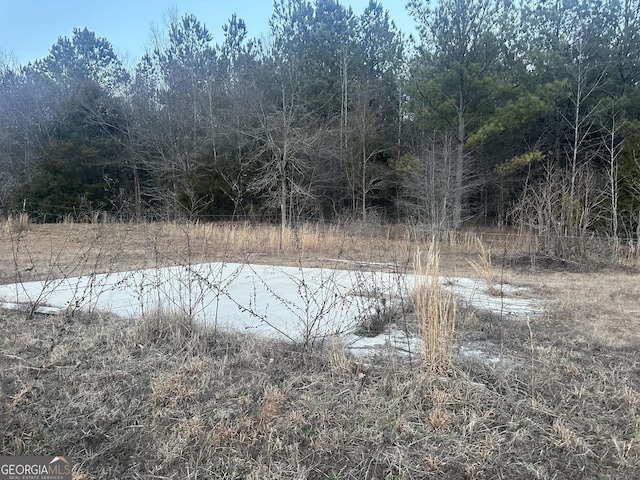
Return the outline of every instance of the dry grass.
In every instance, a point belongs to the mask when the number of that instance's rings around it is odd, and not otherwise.
[[[640,449],[637,444],[640,381],[635,373],[638,351],[614,352],[538,338],[533,360],[538,374],[535,398],[530,397],[528,346],[512,351],[509,362],[495,369],[478,361],[457,361],[451,375],[444,378],[425,369],[397,362],[367,366],[341,352],[337,345],[305,355],[288,345],[245,335],[221,334],[195,327],[186,335],[156,335],[157,330],[118,319],[94,316],[84,318],[38,317],[27,321],[23,315],[6,311],[1,313],[5,326],[2,336],[0,418],[0,455],[64,453],[77,463],[78,478],[339,478],[343,479],[502,478],[636,478],[640,472]],[[569,364],[581,365],[580,371],[566,372]]]
[[[469,260],[469,263],[478,277],[484,281],[487,293],[491,295],[498,296],[501,294],[501,290],[494,285],[493,269],[490,250],[486,249],[480,238],[477,241],[479,252],[477,260]]]
[[[454,329],[452,307],[432,280],[439,273],[478,275],[467,261],[483,254],[476,239],[481,235],[487,260],[492,246],[503,245],[501,237],[478,233],[454,233],[438,246],[399,227],[306,226],[291,232],[279,254],[279,228],[241,224],[154,224],[36,225],[16,221],[0,225],[0,242],[12,247],[0,250],[0,270],[5,281],[49,276],[217,260],[347,267],[326,259],[394,263],[399,270],[411,270],[417,251],[427,252],[416,265],[425,282],[414,308],[426,340],[444,337],[448,343],[436,342],[426,362],[408,363],[393,357],[375,364],[351,356],[336,338],[324,348],[310,352],[251,336],[208,330],[183,317],[154,312],[134,322],[102,315],[45,316],[0,310],[0,455],[66,455],[75,462],[74,479],[167,478],[456,479],[640,478],[640,376],[640,330],[636,322],[640,289],[636,270],[611,266],[597,271],[532,270],[516,264],[508,269],[512,282],[529,288],[552,305],[545,315],[527,322],[503,321],[477,312],[458,310]],[[501,340],[500,362],[456,355],[456,347],[467,342],[496,343]],[[526,239],[507,244],[509,256],[525,248]]]
[[[5,283],[17,279],[26,280],[54,278],[98,272],[116,271],[191,263],[218,261],[336,266],[344,267],[350,265],[344,261],[361,262],[379,261],[384,258],[402,268],[410,267],[415,246],[408,239],[408,232],[400,226],[342,228],[337,225],[308,224],[286,232],[280,249],[280,227],[271,225],[244,223],[152,223],[42,224],[22,224],[12,221],[0,222],[0,243],[12,248],[0,249],[0,281]]]
[[[452,350],[455,330],[456,306],[452,294],[445,292],[440,283],[439,256],[436,243],[432,242],[425,256],[418,251],[415,258],[415,269],[417,276],[415,291],[415,306],[414,310],[419,331],[424,344],[423,359],[426,367],[435,372],[449,371],[452,367]]]

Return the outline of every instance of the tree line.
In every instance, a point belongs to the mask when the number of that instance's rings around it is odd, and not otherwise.
[[[404,220],[443,229],[475,223],[520,225],[544,234],[579,235],[598,233],[618,238],[640,235],[640,0],[470,0],[410,1],[406,7],[416,22],[416,38],[399,31],[380,1],[372,0],[360,16],[336,0],[275,0],[268,39],[250,38],[245,22],[234,14],[223,27],[223,40],[215,44],[209,28],[192,14],[170,14],[164,27],[151,33],[152,45],[134,66],[125,65],[108,40],[83,27],[56,41],[45,58],[17,66],[5,52],[0,58],[0,208],[4,214],[23,211],[44,222],[105,211],[120,218],[207,219],[254,218],[280,222],[285,227],[302,220],[334,218]]]

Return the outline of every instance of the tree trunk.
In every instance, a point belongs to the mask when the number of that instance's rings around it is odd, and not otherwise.
[[[281,227],[279,243],[279,250],[282,251],[284,246],[284,237],[286,232],[287,224],[287,195],[286,176],[283,171],[280,180],[280,201],[281,223]]]
[[[465,128],[465,108],[463,95],[461,91],[459,97],[459,102],[457,108],[458,112],[457,150],[455,160],[455,180],[453,196],[453,217],[452,219],[453,227],[457,229],[462,225],[462,211],[464,171],[464,147],[466,131]]]
[[[134,190],[135,214],[136,222],[140,222],[142,218],[141,197],[141,191],[139,175],[137,165],[133,165]]]
[[[362,194],[361,200],[362,204],[362,221],[365,222],[366,220],[366,194],[367,196],[366,181],[367,159],[365,140],[363,135],[362,142],[362,185],[361,183],[362,190],[361,194]]]

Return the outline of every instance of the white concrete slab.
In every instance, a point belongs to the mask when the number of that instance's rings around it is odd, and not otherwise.
[[[406,287],[406,278],[389,273],[224,263],[211,263],[113,273],[0,286],[0,297],[4,302],[37,304],[65,309],[106,310],[121,316],[134,317],[159,310],[191,316],[198,321],[238,330],[252,330],[262,334],[281,336],[295,340],[344,332],[352,329],[360,318],[375,307],[383,295],[399,295]]]
[[[187,315],[198,321],[234,330],[250,330],[260,334],[297,341],[339,334],[354,352],[392,347],[398,351],[415,352],[420,341],[396,329],[372,338],[357,337],[351,333],[362,319],[379,309],[382,304],[401,297],[410,298],[415,284],[415,276],[389,272],[290,267],[229,263],[207,263],[201,264],[102,274],[34,282],[0,285],[0,302],[10,309],[12,305],[35,305],[48,313],[70,310],[107,311],[126,317],[136,317],[158,311]],[[490,295],[482,282],[462,278],[440,279],[443,286],[459,296],[472,307],[515,318],[524,318],[542,313],[542,308],[526,296],[518,295],[508,286],[503,286],[503,296]]]

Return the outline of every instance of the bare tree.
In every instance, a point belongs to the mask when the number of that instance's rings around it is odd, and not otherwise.
[[[143,57],[137,68],[134,89],[140,99],[137,105],[139,133],[138,137],[142,142],[146,167],[152,172],[156,181],[155,189],[147,191],[155,198],[155,202],[167,208],[166,215],[176,214],[185,206],[194,205],[189,199],[193,190],[189,177],[200,167],[203,158],[212,153],[214,141],[212,127],[215,123],[211,107],[211,84],[214,79],[216,51],[212,43],[212,37],[207,28],[192,15],[185,15],[180,18],[174,13],[169,16],[166,27],[166,36],[160,32],[155,35],[153,48]],[[180,196],[188,200],[181,208]]]
[[[281,247],[285,232],[293,215],[294,200],[313,196],[307,181],[312,166],[310,162],[314,147],[318,144],[323,132],[322,128],[313,121],[313,115],[305,110],[297,101],[295,94],[288,93],[283,86],[280,107],[269,109],[263,105],[258,130],[252,134],[259,143],[258,158],[264,161],[259,175],[253,182],[252,187],[254,191],[262,192],[266,197],[268,202],[279,207],[281,227]]]
[[[350,132],[352,157],[352,168],[349,177],[352,194],[352,208],[355,215],[357,202],[359,197],[360,216],[364,222],[367,218],[368,198],[374,190],[384,187],[384,174],[371,166],[376,157],[387,150],[387,146],[383,139],[384,135],[382,133],[383,127],[378,116],[379,100],[372,86],[368,83],[358,84],[358,89],[355,93],[354,110]]]
[[[572,199],[576,196],[577,180],[581,167],[597,156],[598,145],[593,145],[592,140],[598,115],[602,112],[602,103],[595,98],[605,85],[607,69],[597,68],[589,64],[587,60],[589,53],[582,38],[577,38],[576,43],[576,56],[574,65],[568,67],[571,83],[571,90],[569,98],[572,107],[569,113],[562,115],[570,126],[570,140],[568,144],[569,150],[567,154],[571,182],[570,195]]]
[[[456,167],[455,162],[456,153],[453,139],[450,135],[438,136],[434,134],[423,145],[414,163],[403,180],[402,189],[402,204],[410,218],[420,224],[425,224],[430,226],[434,233],[440,233],[445,231],[451,226],[453,215]]]
[[[617,112],[613,111],[605,117],[606,123],[601,127],[604,137],[602,156],[606,167],[605,173],[607,184],[607,195],[609,203],[608,216],[608,220],[610,224],[610,233],[615,243],[617,249],[619,238],[619,219],[620,215],[619,206],[619,191],[620,187],[619,176],[619,164],[624,145],[623,138],[620,131],[621,127],[621,122]]]

